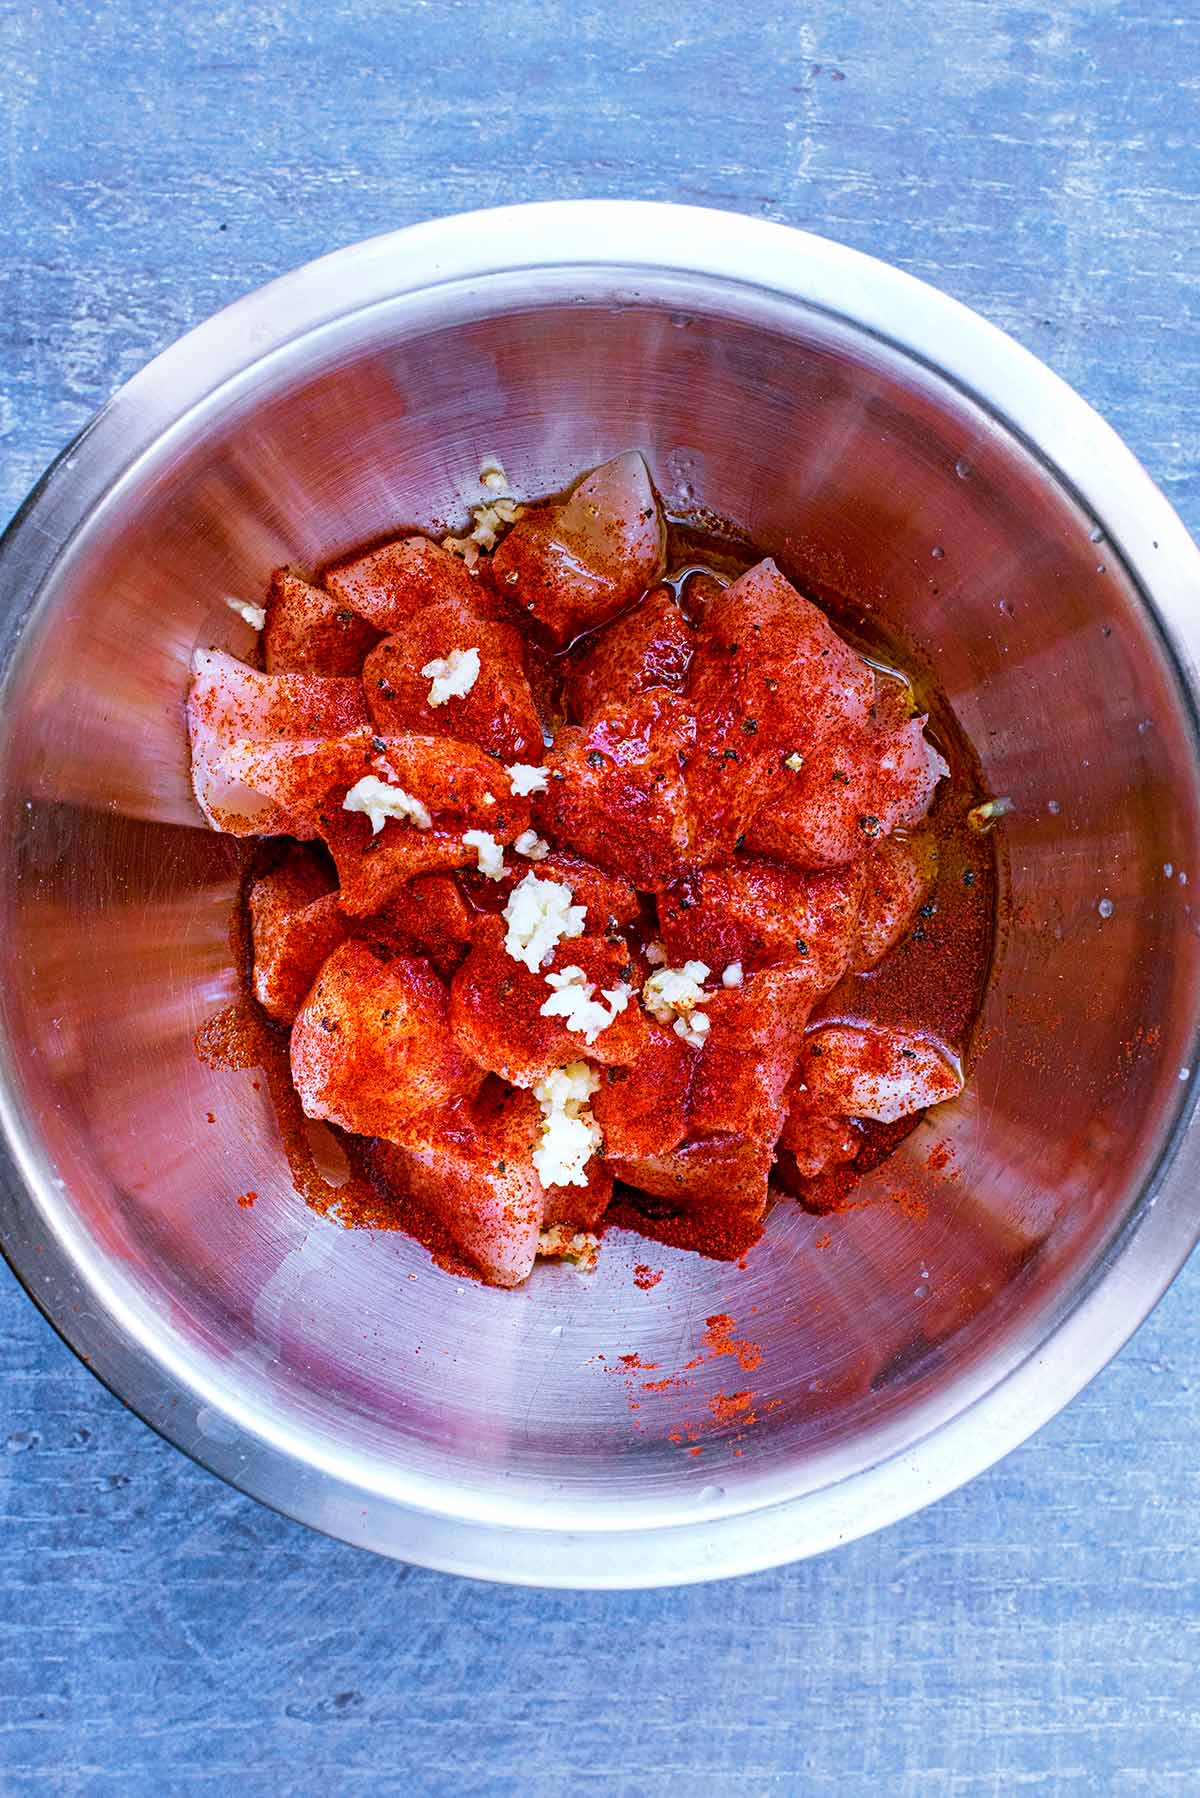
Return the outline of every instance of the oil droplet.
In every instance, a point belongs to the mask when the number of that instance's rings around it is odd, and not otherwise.
[[[1093,543],[1098,543],[1104,541],[1104,531],[1097,525],[1091,531],[1089,535],[1089,540]]]
[[[1058,815],[1060,811],[1060,803],[1054,799],[1047,802],[1047,808],[1048,812],[1054,815]]]
[[[943,559],[945,554],[944,549],[940,546],[934,546],[931,551],[933,559]]]
[[[917,1300],[922,1301],[928,1297],[929,1293],[929,1286],[923,1282],[915,1287],[913,1295]]]
[[[710,1503],[718,1501],[725,1496],[725,1489],[716,1485],[706,1485],[699,1491],[698,1498],[701,1503]]]
[[[960,458],[955,465],[955,472],[959,479],[967,480],[972,472],[970,463],[964,458]]]
[[[1114,908],[1113,903],[1110,899],[1105,898],[1098,901],[1097,910],[1101,919],[1109,919],[1113,914]]]

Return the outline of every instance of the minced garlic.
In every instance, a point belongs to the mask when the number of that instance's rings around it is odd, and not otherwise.
[[[513,890],[502,914],[508,926],[504,947],[508,955],[536,973],[549,958],[562,938],[583,935],[587,908],[572,904],[572,889],[567,885],[539,878],[531,871]]]
[[[589,981],[581,968],[572,965],[546,976],[547,984],[554,990],[540,1008],[540,1015],[547,1017],[562,1017],[568,1030],[581,1034],[588,1047],[627,1007],[634,990],[624,983],[603,991],[601,1000],[596,998],[594,984]]]
[[[505,528],[521,517],[523,509],[510,492],[508,480],[498,459],[489,456],[485,458],[480,470],[480,484],[490,496],[484,503],[471,508],[473,527],[467,536],[460,538],[449,536],[443,539],[443,547],[462,558],[470,568],[477,562],[481,550],[490,551],[494,549]]]
[[[422,802],[399,787],[390,785],[373,775],[362,777],[348,792],[343,802],[343,809],[366,814],[370,820],[373,834],[377,834],[389,819],[410,820],[419,830],[429,830],[432,826],[432,815]]]
[[[502,847],[492,834],[473,828],[463,833],[463,845],[477,849],[479,871],[490,879],[497,880],[503,878],[507,871],[504,860]]]
[[[533,861],[543,861],[551,852],[550,844],[533,830],[529,829],[520,834],[513,843],[514,850],[524,857]]]
[[[689,960],[680,969],[662,968],[648,979],[643,988],[643,1001],[647,1010],[660,1022],[670,1026],[681,1039],[693,1046],[701,1046],[709,1028],[709,1020],[706,1014],[696,1009],[704,997],[703,982],[710,974],[710,968],[700,960]]]
[[[266,620],[265,608],[255,606],[236,597],[227,596],[224,603],[248,624],[254,631],[260,632],[264,629]]]
[[[507,772],[509,776],[511,793],[515,796],[522,796],[547,790],[549,771],[543,767],[517,763],[508,767]]]
[[[592,1273],[597,1265],[600,1244],[598,1239],[592,1232],[575,1232],[570,1225],[558,1224],[539,1232],[538,1255],[547,1258],[555,1258],[572,1262],[580,1272]]]
[[[577,1061],[547,1074],[533,1089],[543,1120],[538,1140],[530,1158],[543,1185],[588,1185],[586,1166],[591,1156],[602,1147],[602,1134],[587,1103],[600,1086],[600,1076],[585,1061]]]
[[[422,667],[421,674],[432,681],[427,703],[432,707],[444,706],[450,699],[465,697],[476,683],[480,670],[480,658],[478,649],[474,647],[463,650],[451,649],[445,658],[436,658]]]

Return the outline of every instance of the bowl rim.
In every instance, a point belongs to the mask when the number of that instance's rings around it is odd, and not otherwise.
[[[30,613],[66,547],[115,483],[173,426],[269,355],[371,305],[460,281],[570,267],[713,279],[762,290],[828,313],[927,367],[1008,430],[1104,528],[1105,539],[1122,558],[1174,663],[1195,736],[1200,657],[1200,553],[1178,516],[1121,439],[1077,393],[1016,341],[966,306],[889,264],[819,236],[743,215],[658,202],[593,200],[543,202],[444,217],[364,240],[312,261],[238,300],[180,338],[119,389],[42,476],[0,539],[0,585],[22,599],[0,626],[0,670],[9,668]],[[835,1484],[766,1507],[635,1529],[521,1528],[446,1514],[372,1490],[302,1461],[231,1419],[206,1432],[203,1403],[176,1363],[139,1338],[115,1312],[73,1304],[95,1290],[54,1232],[35,1231],[18,1187],[42,1194],[58,1178],[15,1098],[0,1040],[0,1129],[16,1178],[0,1184],[0,1246],[18,1279],[70,1348],[116,1396],[168,1441],[245,1493],[329,1535],[440,1570],[529,1585],[610,1588],[680,1584],[760,1570],[856,1539],[940,1498],[1009,1453],[1063,1407],[1117,1352],[1165,1292],[1200,1235],[1200,1209],[1191,1202],[1200,1165],[1200,1127],[1194,1121],[1200,1056],[1193,1055],[1175,1124],[1141,1193],[1077,1290],[1065,1296],[1016,1364],[919,1440]]]

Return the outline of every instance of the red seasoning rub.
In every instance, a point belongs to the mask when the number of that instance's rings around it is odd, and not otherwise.
[[[409,1229],[442,1265],[507,1287],[522,1282],[540,1255],[588,1269],[606,1222],[723,1260],[743,1258],[781,1188],[815,1209],[833,1207],[926,1109],[957,1094],[990,955],[994,917],[993,847],[964,823],[981,794],[974,761],[937,694],[918,694],[886,644],[856,647],[860,621],[805,596],[775,563],[668,526],[641,457],[631,451],[583,477],[566,497],[522,506],[490,463],[470,536],[439,543],[412,533],[341,562],[316,583],[278,569],[266,594],[263,673],[215,650],[197,654],[188,712],[195,794],[210,825],[262,843],[246,879],[247,1004],[201,1033],[207,1058],[264,1068],[297,1181],[309,1202],[351,1221]],[[711,1352],[755,1363],[723,1314],[708,1320]],[[719,1422],[752,1422],[753,1394],[737,1389],[713,1399]],[[318,1170],[320,1154],[345,1164],[336,1188]],[[635,1283],[650,1291],[662,1272],[639,1263]]]

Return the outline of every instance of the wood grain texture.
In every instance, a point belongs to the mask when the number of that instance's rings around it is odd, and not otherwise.
[[[1192,1794],[1200,1790],[1200,1499],[1197,1478],[1200,1269],[1194,1262],[1124,1354],[1060,1419],[1001,1466],[921,1516],[827,1559],[717,1587],[662,1594],[570,1596],[500,1590],[390,1565],[309,1535],[221,1486],[160,1442],[93,1382],[3,1272],[0,1279],[0,1792],[139,1798],[141,1794],[414,1794],[705,1793]],[[0,0],[0,517],[113,388],[185,328],[244,291],[321,251],[431,214],[525,198],[605,193],[728,206],[820,230],[928,278],[1010,330],[1082,391],[1119,429],[1195,530],[1199,525],[1200,268],[1196,247],[1200,14],[1167,0],[1063,0],[1051,11],[1010,1],[789,6],[649,3],[552,9],[510,0],[486,10],[439,0],[287,0],[151,5],[145,0]]]

